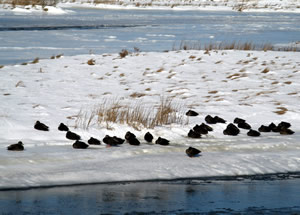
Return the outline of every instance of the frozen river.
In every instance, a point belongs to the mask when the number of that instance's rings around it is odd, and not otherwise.
[[[72,55],[94,53],[115,53],[125,49],[132,51],[135,47],[143,51],[158,51],[171,50],[179,47],[181,42],[185,41],[197,44],[206,44],[212,42],[251,42],[258,45],[268,43],[281,46],[299,41],[300,29],[300,15],[292,13],[249,13],[227,12],[191,11],[153,10],[110,10],[88,9],[72,9],[73,12],[63,15],[39,15],[17,14],[10,12],[1,12],[0,17],[0,65],[27,62],[37,57],[42,58],[49,58],[54,55],[62,54],[67,55]]]

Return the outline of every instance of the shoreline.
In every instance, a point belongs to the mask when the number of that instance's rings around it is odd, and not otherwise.
[[[171,5],[163,4],[155,5],[147,6],[149,5],[144,5],[138,2],[135,3],[123,4],[119,2],[115,4],[110,4],[106,3],[104,4],[100,4],[80,2],[67,2],[63,3],[59,3],[55,6],[46,6],[44,7],[37,5],[36,6],[28,5],[23,6],[19,5],[13,7],[7,4],[0,4],[0,10],[16,13],[25,14],[39,14],[41,13],[49,15],[63,15],[68,13],[72,13],[71,8],[84,9],[88,9],[111,10],[154,10],[177,11],[201,11],[224,12],[253,13],[296,13],[296,14],[300,13],[300,8],[296,7],[286,6],[286,8],[274,7],[273,6],[267,7],[245,7],[244,9],[240,9],[241,5],[228,5],[230,6],[219,4],[221,5],[195,5],[191,4],[189,5],[185,4]]]
[[[300,172],[287,172],[285,173],[276,173],[256,174],[252,175],[222,176],[215,176],[193,177],[180,178],[168,179],[160,179],[138,180],[121,181],[105,182],[98,182],[71,184],[53,185],[37,186],[9,188],[0,188],[0,192],[11,191],[22,191],[42,189],[60,188],[75,187],[80,187],[98,185],[119,185],[132,184],[155,183],[162,183],[160,182],[173,183],[191,181],[198,181],[202,183],[223,182],[235,182],[240,181],[238,182],[255,181],[274,181],[291,180],[300,179]]]

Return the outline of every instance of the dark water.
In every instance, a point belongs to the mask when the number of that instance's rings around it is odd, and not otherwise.
[[[71,9],[75,12],[65,15],[17,15],[11,12],[0,13],[0,64],[9,64],[20,63],[31,60],[37,57],[42,58],[48,58],[57,54],[71,55],[95,53],[117,53],[124,49],[131,51],[136,47],[143,51],[162,51],[180,47],[182,40],[196,45],[219,42],[251,42],[255,44],[271,43],[276,44],[286,44],[299,41],[300,29],[300,14],[290,13],[251,13],[200,11],[144,10],[110,10],[88,9]]]
[[[0,191],[0,214],[98,214],[273,214],[300,214],[300,181],[299,177],[291,178],[284,176],[282,177],[264,177],[258,178],[243,178],[212,180],[191,180],[160,182],[147,182],[116,184],[107,184],[61,187],[37,189],[26,190],[4,191]]]

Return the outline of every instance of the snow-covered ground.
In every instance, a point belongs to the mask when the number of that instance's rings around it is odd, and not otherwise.
[[[300,5],[298,0],[258,0],[246,0],[248,1],[240,0],[217,0],[213,1],[209,0],[196,0],[192,1],[178,0],[110,0],[106,1],[92,0],[93,1],[87,0],[63,0],[59,5],[63,7],[91,7],[109,9],[158,9],[191,10],[219,10],[224,11],[231,10],[247,12],[251,11],[260,12],[274,12],[278,11],[283,12],[300,12]]]
[[[209,0],[196,0],[192,1],[178,0],[112,0],[106,1],[92,0],[60,0],[56,7],[48,6],[43,8],[40,6],[17,6],[13,8],[9,5],[1,5],[0,10],[11,10],[17,14],[20,13],[41,13],[53,15],[60,15],[71,12],[62,8],[77,7],[81,7],[105,9],[142,9],[183,10],[198,10],[229,11],[233,10],[242,12],[293,12],[300,13],[300,4],[298,0],[246,0],[248,1],[240,0],[217,0],[213,1]]]
[[[62,7],[51,6],[47,6],[43,7],[39,5],[35,5],[35,6],[30,5],[22,6],[18,5],[14,7],[11,7],[13,6],[6,4],[4,4],[0,6],[0,12],[3,11],[11,11],[15,14],[17,15],[20,14],[31,14],[42,15],[62,15],[68,13],[72,13],[72,11],[64,9],[60,8]]]
[[[42,60],[34,64],[6,66],[0,69],[1,78],[0,83],[0,189],[71,184],[181,178],[215,176],[231,176],[300,171],[300,111],[299,107],[300,91],[300,52],[224,51],[173,51],[165,52],[134,53],[120,59],[119,54],[87,55]],[[174,124],[156,127],[152,129],[142,128],[138,131],[128,126],[120,124],[110,124],[108,129],[103,125],[99,125],[93,121],[88,130],[74,128],[76,117],[80,111],[90,111],[103,102],[117,99],[123,105],[129,105],[141,102],[147,107],[158,105],[162,96],[173,98],[174,103],[182,106],[182,115],[187,124]],[[215,130],[199,139],[188,138],[187,133],[196,124],[201,124],[207,114],[223,117],[229,123],[236,117],[244,118],[256,130],[261,124],[278,123],[285,120],[292,124],[291,129],[295,131],[294,135],[281,135],[277,133],[262,133],[261,137],[248,137],[244,129],[239,136],[223,136],[224,124],[211,125]],[[85,150],[76,150],[72,148],[73,141],[65,139],[65,133],[57,130],[60,121],[66,124],[86,141],[92,136],[101,140],[106,134],[123,137],[127,131],[133,132],[141,142],[141,146],[132,146],[125,142],[121,147],[92,146]],[[169,147],[146,143],[142,138],[147,131],[151,132],[156,140],[160,136],[170,140]],[[202,150],[202,156],[190,159],[184,152],[189,145]],[[25,151],[19,152],[6,151],[6,146],[23,140]],[[49,132],[35,130],[33,126],[37,119],[51,127]],[[190,109],[197,111],[200,116],[188,117],[183,114]],[[95,65],[87,65],[89,59],[95,60]],[[141,94],[139,98],[133,95]]]

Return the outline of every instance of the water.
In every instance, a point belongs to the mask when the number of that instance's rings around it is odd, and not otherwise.
[[[30,61],[36,57],[45,58],[60,54],[71,55],[94,53],[117,53],[124,49],[131,51],[136,47],[142,51],[164,51],[179,47],[182,40],[197,44],[206,44],[212,42],[251,42],[257,44],[271,43],[276,44],[287,44],[299,41],[300,29],[300,14],[290,13],[249,13],[227,12],[195,11],[139,10],[110,10],[88,9],[72,9],[74,13],[53,16],[47,15],[15,15],[10,12],[1,12],[0,17],[0,64],[12,64]]]
[[[40,189],[22,190],[0,191],[0,214],[12,214],[16,215],[21,214],[89,214],[300,214],[299,185],[300,181],[299,177],[282,180],[283,179],[276,176],[269,176],[259,177],[251,178],[244,178],[225,180],[192,180],[161,182],[147,182],[116,184],[107,184],[76,186],[47,188]]]

